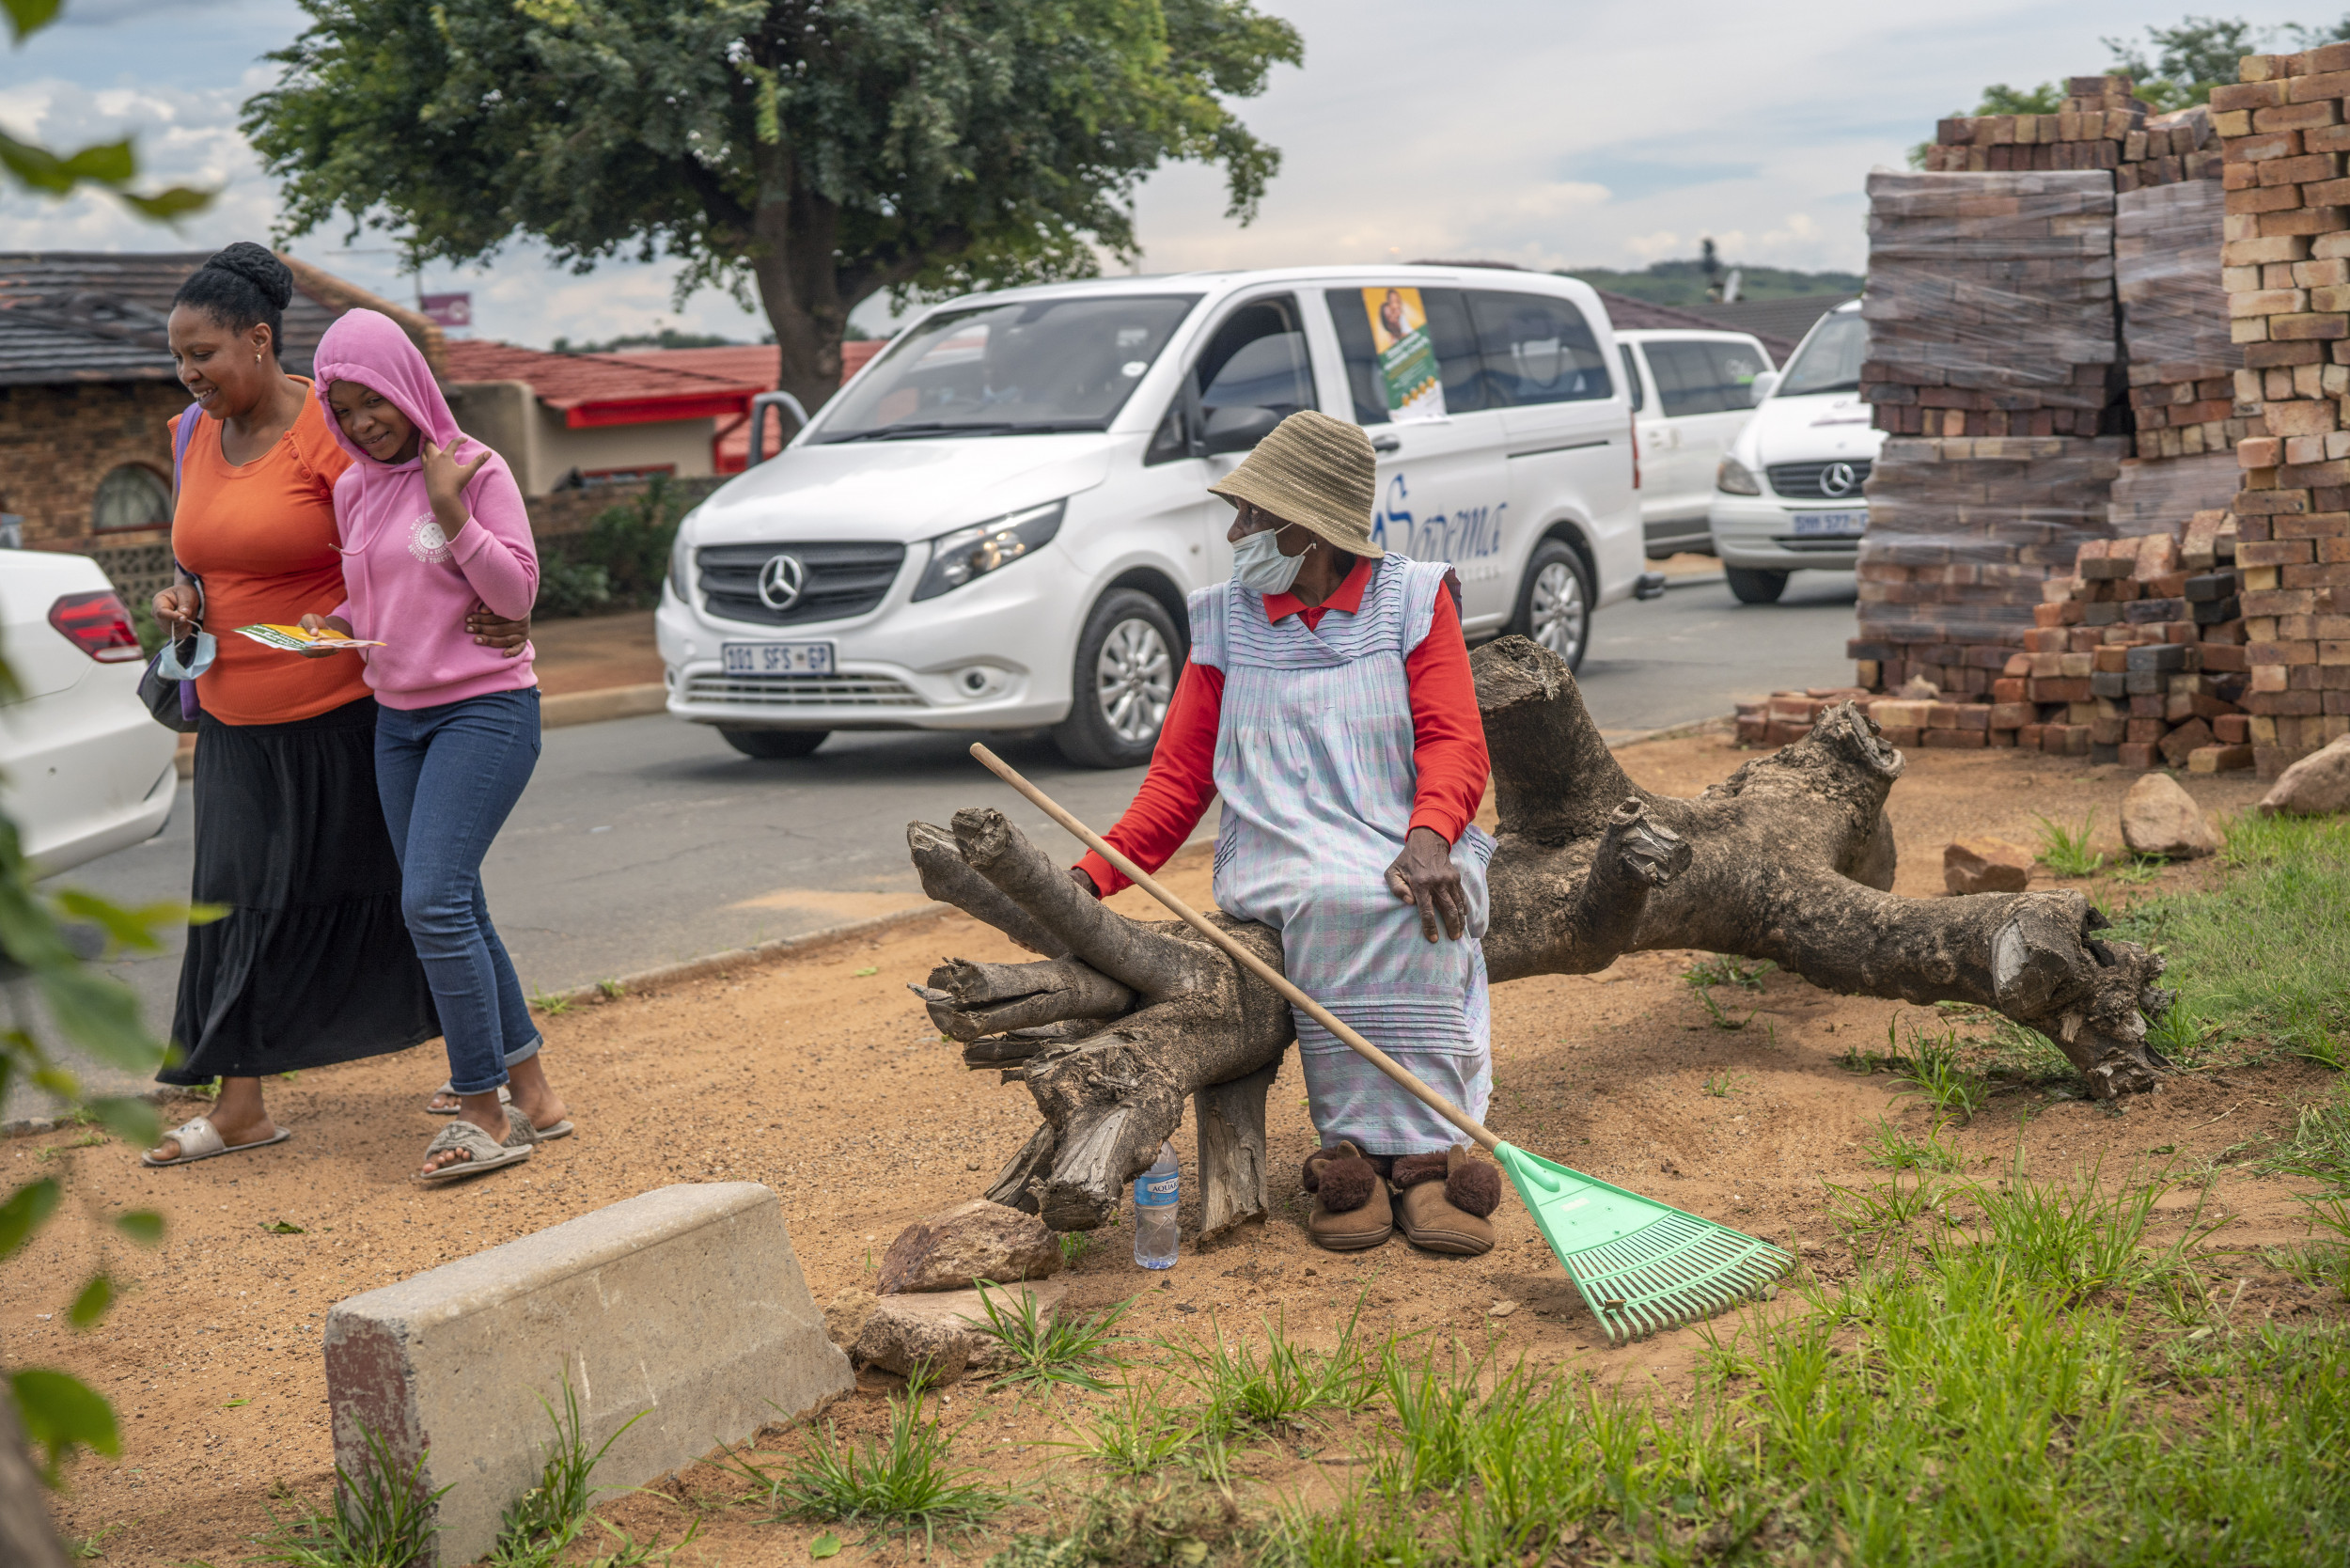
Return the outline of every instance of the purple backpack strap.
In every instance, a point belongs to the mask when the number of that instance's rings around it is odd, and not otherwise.
[[[174,433],[173,451],[173,498],[175,510],[180,494],[185,457],[196,430],[203,418],[200,404],[192,402],[178,421]],[[194,723],[199,711],[196,681],[184,681],[180,683],[180,701],[183,721]],[[175,567],[184,572],[186,569],[175,559]],[[190,573],[191,578],[197,581],[199,596],[202,592],[200,582]]]

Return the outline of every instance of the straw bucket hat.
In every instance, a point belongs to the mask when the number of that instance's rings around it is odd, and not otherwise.
[[[1359,557],[1381,557],[1386,549],[1371,538],[1371,524],[1375,502],[1375,455],[1368,436],[1358,426],[1305,409],[1284,418],[1229,477],[1210,487],[1212,493],[1237,501],[1246,500],[1284,522],[1298,525],[1339,549]]]

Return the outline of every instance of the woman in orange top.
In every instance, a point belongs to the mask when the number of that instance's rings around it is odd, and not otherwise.
[[[145,1157],[149,1165],[177,1164],[283,1141],[263,1103],[260,1074],[340,1062],[419,1044],[441,1031],[400,909],[400,876],[377,796],[373,751],[376,706],[354,659],[307,659],[233,635],[243,624],[295,624],[305,613],[332,611],[345,597],[331,488],[350,461],[327,427],[308,382],[283,372],[276,353],[292,275],[265,247],[240,242],[209,259],[180,289],[166,328],[181,382],[196,399],[201,423],[185,446],[172,530],[179,580],[153,601],[158,620],[175,635],[200,626],[212,634],[212,657],[195,682],[201,707],[195,786],[194,902],[226,907],[226,917],[189,931],[173,1029],[176,1053],[158,1079],[180,1086],[223,1080],[212,1111],[179,1128]],[[479,640],[520,650],[528,627],[478,614],[468,624]]]

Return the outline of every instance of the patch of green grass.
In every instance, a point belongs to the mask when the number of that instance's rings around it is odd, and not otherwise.
[[[1337,1347],[1325,1354],[1292,1341],[1280,1321],[1266,1326],[1266,1343],[1261,1352],[1247,1339],[1229,1340],[1212,1319],[1209,1336],[1163,1342],[1182,1367],[1174,1373],[1205,1398],[1209,1432],[1228,1434],[1244,1428],[1277,1429],[1312,1413],[1354,1411],[1367,1403],[1378,1390],[1379,1370],[1355,1339],[1360,1313],[1369,1292],[1367,1287],[1342,1329]]]
[[[1058,1243],[1064,1268],[1073,1268],[1086,1254],[1089,1247],[1089,1232],[1073,1231],[1059,1233]]]
[[[1155,1475],[1166,1466],[1178,1462],[1199,1435],[1199,1429],[1168,1399],[1166,1381],[1136,1379],[1115,1390],[1107,1405],[1087,1411],[1078,1441],[1063,1444],[1100,1464],[1112,1474],[1140,1478]]]
[[[403,1473],[380,1433],[363,1423],[361,1433],[368,1460],[357,1476],[337,1466],[337,1489],[330,1509],[306,1505],[281,1487],[274,1496],[271,1529],[258,1541],[263,1550],[249,1560],[292,1568],[411,1568],[438,1530],[430,1521],[432,1506],[448,1487],[427,1494],[421,1481],[426,1453]],[[300,1511],[290,1518],[277,1514],[275,1503],[295,1503]]]
[[[758,1500],[772,1508],[777,1517],[869,1526],[869,1540],[923,1538],[927,1555],[935,1558],[938,1535],[965,1533],[981,1528],[1012,1500],[1010,1492],[973,1479],[979,1472],[952,1463],[952,1434],[922,1410],[927,1382],[917,1375],[892,1403],[886,1437],[844,1442],[831,1422],[776,1474],[736,1455],[728,1466],[756,1485]]]
[[[1726,1098],[1737,1092],[1741,1085],[1750,1074],[1717,1072],[1709,1075],[1700,1086],[1702,1094],[1712,1097]]]
[[[548,1016],[561,1016],[572,1011],[574,1005],[569,994],[535,992],[528,996],[528,1005],[534,1011]]]
[[[2035,815],[2041,846],[2034,858],[2060,877],[2083,878],[2095,874],[2106,863],[2106,855],[2089,849],[2095,815],[2093,808],[2085,816],[2077,829],[2069,829],[2043,815]]]
[[[1716,1001],[1709,990],[1699,988],[1694,992],[1708,1012],[1710,1026],[1715,1028],[1729,1031],[1743,1030],[1750,1025],[1759,1010],[1750,1011],[1745,1018],[1734,1018]]]
[[[1953,1173],[1961,1169],[1964,1161],[1959,1152],[1941,1139],[1942,1123],[1936,1121],[1923,1140],[1912,1139],[1898,1127],[1881,1118],[1865,1144],[1864,1156],[1875,1168],[1902,1171],[1911,1170]]]
[[[978,1287],[986,1322],[977,1331],[999,1342],[1010,1368],[990,1385],[992,1390],[1007,1388],[1046,1388],[1058,1383],[1097,1393],[1107,1390],[1098,1372],[1120,1364],[1110,1348],[1124,1341],[1112,1331],[1134,1304],[1132,1297],[1091,1318],[1040,1312],[1034,1294],[1015,1290],[1009,1300],[999,1300],[994,1281],[979,1281]]]
[[[598,991],[607,1000],[617,1000],[627,995],[627,988],[617,977],[599,980],[596,983]]]
[[[1965,1068],[1954,1028],[1947,1028],[1941,1036],[1928,1037],[1912,1027],[1908,1056],[1894,1058],[1896,1077],[1909,1086],[1903,1094],[1920,1098],[1942,1118],[1954,1116],[1969,1121],[1988,1099],[1989,1087],[1983,1078]],[[1893,1024],[1888,1024],[1888,1052],[1892,1047]]]
[[[1751,990],[1762,990],[1764,977],[1778,970],[1775,961],[1762,960],[1749,963],[1731,955],[1715,954],[1702,959],[1683,972],[1683,980],[1694,989],[1702,990],[1712,986],[1727,984]]]
[[[1913,1221],[1932,1210],[1944,1194],[1945,1187],[1922,1172],[1905,1188],[1897,1172],[1889,1181],[1854,1187],[1824,1183],[1827,1195],[1825,1205],[1830,1218],[1848,1234],[1860,1239],[1877,1238],[1904,1231]]]
[[[2328,1191],[2350,1194],[2350,1082],[2337,1083],[2325,1102],[2300,1107],[2295,1131],[2283,1147],[2259,1164],[2264,1171],[2299,1176],[2317,1181]]]
[[[566,1372],[561,1379],[562,1412],[541,1398],[540,1403],[555,1430],[553,1440],[543,1446],[541,1480],[506,1510],[500,1535],[487,1561],[491,1568],[541,1568],[555,1561],[586,1529],[596,1491],[591,1474],[613,1444],[648,1412],[639,1412],[614,1431],[592,1453],[588,1452],[579,1403]]]
[[[2162,984],[2176,988],[2178,998],[2158,1028],[2164,1042],[2192,1038],[2187,1059],[2207,1042],[2232,1040],[2265,1043],[2334,1067],[2345,1066],[2345,1031],[2350,1029],[2350,823],[2335,819],[2264,817],[2247,812],[2224,824],[2223,878],[2210,891],[2165,895],[2137,903],[2117,921],[2113,935],[2144,944],[2169,960]]]

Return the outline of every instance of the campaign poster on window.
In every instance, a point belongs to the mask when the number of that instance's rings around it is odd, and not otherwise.
[[[1443,417],[1446,413],[1442,384],[1419,290],[1415,288],[1364,288],[1363,291],[1385,400],[1395,422]]]

